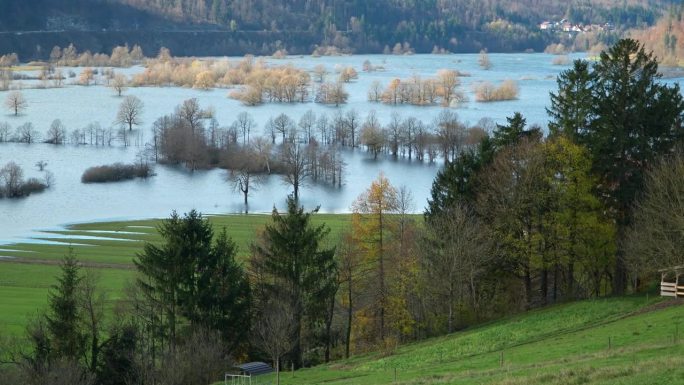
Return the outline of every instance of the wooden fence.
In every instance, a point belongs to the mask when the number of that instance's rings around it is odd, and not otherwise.
[[[660,270],[661,276],[660,292],[661,296],[667,297],[684,298],[684,279],[680,283],[680,277],[684,276],[684,266],[679,266],[668,269]]]

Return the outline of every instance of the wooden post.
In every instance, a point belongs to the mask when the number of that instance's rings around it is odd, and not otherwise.
[[[503,367],[504,365],[504,353],[505,352],[501,351],[500,356],[500,367]]]
[[[611,350],[611,338],[609,335],[608,340],[608,350]]]
[[[679,273],[675,272],[676,276],[675,281],[675,298],[678,298],[679,296],[679,288],[678,290],[679,282]]]
[[[395,366],[394,371],[394,381],[396,384],[397,380],[397,369]]]

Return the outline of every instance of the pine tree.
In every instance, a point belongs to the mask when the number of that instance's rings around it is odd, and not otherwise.
[[[219,331],[227,342],[227,349],[232,349],[245,340],[248,323],[250,292],[244,270],[235,260],[237,248],[224,230],[212,245],[213,235],[212,225],[199,213],[193,210],[181,218],[175,213],[160,226],[159,231],[164,241],[163,245],[146,244],[143,253],[139,254],[135,264],[143,276],[137,282],[147,298],[163,311],[155,318],[160,321],[165,319],[163,338],[173,347],[177,338],[178,326],[183,318],[189,320],[193,326],[203,326]]]
[[[79,327],[80,315],[78,304],[79,286],[82,279],[79,264],[71,247],[64,258],[61,265],[61,274],[56,285],[53,285],[48,299],[48,306],[49,310],[46,316],[47,328],[52,346],[51,353],[56,358],[72,359],[77,360],[81,358],[85,345],[85,338]]]
[[[194,312],[188,314],[189,319],[210,329],[219,331],[227,345],[227,350],[231,351],[238,345],[246,340],[249,329],[250,313],[250,289],[248,279],[242,266],[236,261],[236,257],[238,249],[234,241],[228,236],[225,227],[218,235],[210,252],[207,256],[197,261],[197,270],[196,283],[197,291],[196,308]]]
[[[550,134],[554,136],[562,134],[574,141],[585,135],[594,117],[592,98],[592,89],[594,85],[595,75],[590,70],[589,63],[582,60],[575,60],[573,68],[562,72],[557,79],[558,93],[550,93],[551,107],[546,109],[551,118],[549,125]]]
[[[328,305],[337,291],[337,265],[334,257],[336,248],[324,248],[322,243],[331,230],[326,225],[312,226],[311,219],[318,209],[306,213],[293,196],[287,198],[287,211],[284,215],[274,209],[272,215],[272,222],[266,226],[258,241],[252,245],[252,256],[251,263],[253,272],[257,276],[256,293],[262,303],[266,303],[268,298],[275,297],[277,293],[284,294],[296,325],[293,340],[292,359],[296,366],[301,366],[302,358],[303,333],[305,325],[321,325],[331,316]]]

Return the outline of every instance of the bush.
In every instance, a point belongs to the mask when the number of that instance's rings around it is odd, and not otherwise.
[[[566,55],[558,55],[560,56],[555,56],[552,61],[552,64],[555,65],[568,65],[570,62],[570,60],[568,56]]]
[[[30,178],[20,186],[21,196],[26,196],[32,193],[41,192],[46,189],[48,185],[42,181],[36,178]]]
[[[97,166],[89,168],[84,172],[81,179],[82,183],[100,183],[113,182],[133,179],[137,177],[140,178],[146,178],[152,175],[152,168],[147,164],[130,164],[114,163],[116,164],[109,165]]]
[[[48,188],[48,184],[35,178],[29,178],[26,182],[23,177],[23,169],[14,162],[10,162],[0,169],[0,198],[19,198],[29,195],[34,192],[40,192]],[[53,179],[50,175],[49,180]]]
[[[512,80],[505,80],[497,87],[489,82],[485,82],[481,83],[475,87],[476,100],[479,102],[491,102],[517,99],[519,94],[519,88],[516,82]]]

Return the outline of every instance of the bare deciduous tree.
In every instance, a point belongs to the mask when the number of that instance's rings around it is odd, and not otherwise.
[[[682,198],[684,194],[684,154],[679,153],[671,157],[664,159],[647,174],[645,183],[646,189],[643,198],[636,206],[634,216],[634,223],[629,232],[626,244],[628,264],[635,274],[647,274],[662,269],[684,264],[684,259],[681,252],[684,248],[684,202]]]
[[[281,160],[284,166],[283,181],[293,187],[294,200],[298,200],[299,196],[299,190],[308,180],[311,175],[311,171],[310,164],[307,160],[305,149],[298,143],[287,143],[282,147]]]
[[[324,64],[320,64],[316,66],[315,66],[313,70],[314,76],[314,81],[321,83],[325,81],[325,78],[328,72]]]
[[[299,122],[299,126],[301,129],[306,140],[306,143],[310,143],[314,136],[313,132],[316,121],[316,117],[315,113],[311,110],[307,110],[307,112],[300,118]]]
[[[17,127],[16,140],[20,142],[29,144],[33,143],[37,140],[39,135],[37,131],[34,127],[32,123],[28,122]]]
[[[142,124],[141,117],[144,105],[142,101],[135,96],[126,96],[121,104],[116,118],[115,123],[123,126],[127,126],[129,131],[132,131],[133,126]]]
[[[12,111],[15,116],[18,116],[19,113],[27,108],[28,104],[22,93],[19,91],[11,91],[7,96],[5,102],[6,107]]]
[[[493,246],[491,242],[492,238],[485,227],[479,221],[473,213],[464,206],[456,205],[441,215],[429,224],[426,240],[424,267],[426,289],[436,301],[434,306],[445,306],[447,332],[451,334],[455,330],[457,319],[457,310],[459,306],[468,307],[477,310],[479,291],[478,285],[480,281],[479,277],[484,271],[491,258]]]
[[[21,195],[21,187],[23,183],[23,171],[19,165],[14,162],[8,162],[0,171],[0,180],[2,183],[2,189],[0,190],[0,194],[9,197],[16,197]]]
[[[10,140],[10,136],[11,126],[6,122],[0,122],[0,143],[9,141]]]
[[[46,143],[55,144],[64,144],[66,141],[66,129],[62,123],[59,119],[54,119],[47,133]]]
[[[244,112],[239,113],[236,119],[235,123],[238,130],[240,134],[241,132],[243,145],[249,144],[250,140],[250,134],[252,130],[256,127],[256,122],[248,112]]]
[[[186,100],[178,107],[176,112],[178,116],[182,121],[186,122],[189,126],[193,135],[197,133],[201,128],[201,121],[203,117],[203,112],[199,104],[199,102],[196,98],[192,98]]]
[[[376,160],[383,147],[385,142],[385,136],[375,113],[375,111],[370,111],[361,129],[361,143],[365,145],[373,154]]]
[[[112,89],[116,92],[118,97],[122,96],[122,93],[127,89],[126,84],[127,86],[127,81],[126,77],[122,74],[116,74],[112,80],[111,85]]]
[[[237,153],[231,163],[231,169],[228,175],[228,182],[232,184],[234,190],[243,194],[244,198],[245,211],[247,214],[248,208],[248,197],[251,191],[255,191],[262,182],[261,173],[264,172],[258,168],[258,152],[252,147],[248,147]]]
[[[280,359],[293,348],[295,340],[293,339],[297,326],[294,321],[295,318],[292,309],[287,306],[287,301],[273,299],[264,305],[261,316],[257,318],[252,335],[252,340],[255,345],[265,353],[269,355],[272,360],[276,370],[276,384],[280,385]]]

